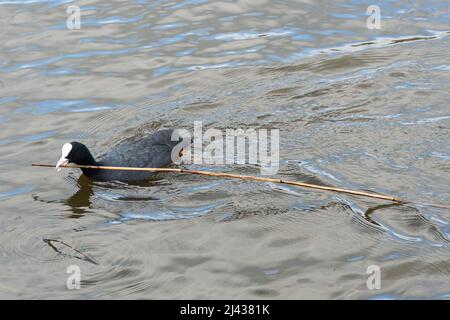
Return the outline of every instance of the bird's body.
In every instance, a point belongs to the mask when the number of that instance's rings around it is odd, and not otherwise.
[[[183,140],[172,141],[173,129],[164,129],[142,138],[134,140],[130,139],[123,141],[101,156],[98,161],[94,159],[86,146],[78,142],[71,142],[66,148],[66,156],[63,146],[63,155],[59,163],[74,163],[80,165],[115,166],[120,167],[143,167],[155,168],[164,167],[172,163],[172,150]],[[133,171],[120,171],[89,169],[82,169],[83,173],[92,180],[99,181],[110,181],[114,180],[126,182],[147,180],[155,174],[151,172]]]

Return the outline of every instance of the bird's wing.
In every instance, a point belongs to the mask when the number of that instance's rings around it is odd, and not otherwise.
[[[141,167],[161,167],[166,166],[171,163],[171,153],[172,149],[170,146],[162,144],[148,144],[148,142],[142,140],[135,143],[129,143],[118,145],[108,152],[100,161],[101,165],[116,166]]]

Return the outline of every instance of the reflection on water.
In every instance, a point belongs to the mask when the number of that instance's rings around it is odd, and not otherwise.
[[[91,206],[91,198],[93,195],[92,185],[87,176],[81,175],[77,182],[77,186],[79,189],[71,196],[63,202],[67,205],[70,206],[72,213],[70,216],[72,218],[78,218],[84,216]]]
[[[70,1],[0,1],[0,20],[2,24],[0,59],[0,252],[0,298],[355,298],[388,299],[427,298],[448,299],[450,216],[446,210],[421,206],[409,206],[266,183],[245,182],[175,174],[159,174],[155,180],[137,185],[92,182],[75,170],[61,171],[28,167],[30,163],[56,161],[63,143],[81,139],[97,156],[125,138],[142,135],[166,126],[192,130],[194,121],[201,121],[205,130],[209,128],[280,128],[280,165],[279,178],[372,191],[424,202],[450,203],[450,146],[450,122],[448,88],[450,78],[448,4],[444,1],[381,1],[381,30],[369,30],[366,26],[367,3],[356,1],[207,1],[136,1],[125,3]],[[73,252],[58,254],[43,239],[58,239],[94,258],[98,265],[75,258]],[[83,275],[81,291],[63,290],[69,264],[79,264]],[[191,166],[195,169],[257,175],[260,171],[254,166]],[[81,30],[66,29],[66,7],[79,4],[82,13]],[[368,265],[380,265],[382,276],[381,290],[371,291],[366,287]]]

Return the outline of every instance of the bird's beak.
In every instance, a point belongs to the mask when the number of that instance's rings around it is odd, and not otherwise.
[[[61,157],[57,163],[56,166],[56,170],[59,171],[61,170],[60,166],[65,165],[66,165],[70,162],[69,161],[67,158],[63,157]]]

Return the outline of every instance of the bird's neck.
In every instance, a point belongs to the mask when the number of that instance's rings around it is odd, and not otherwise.
[[[78,163],[76,164],[83,165],[94,166],[98,166],[100,165],[94,158],[90,152],[89,153],[80,163]],[[81,168],[82,172],[87,176],[90,177],[96,174],[99,170],[97,169]]]

